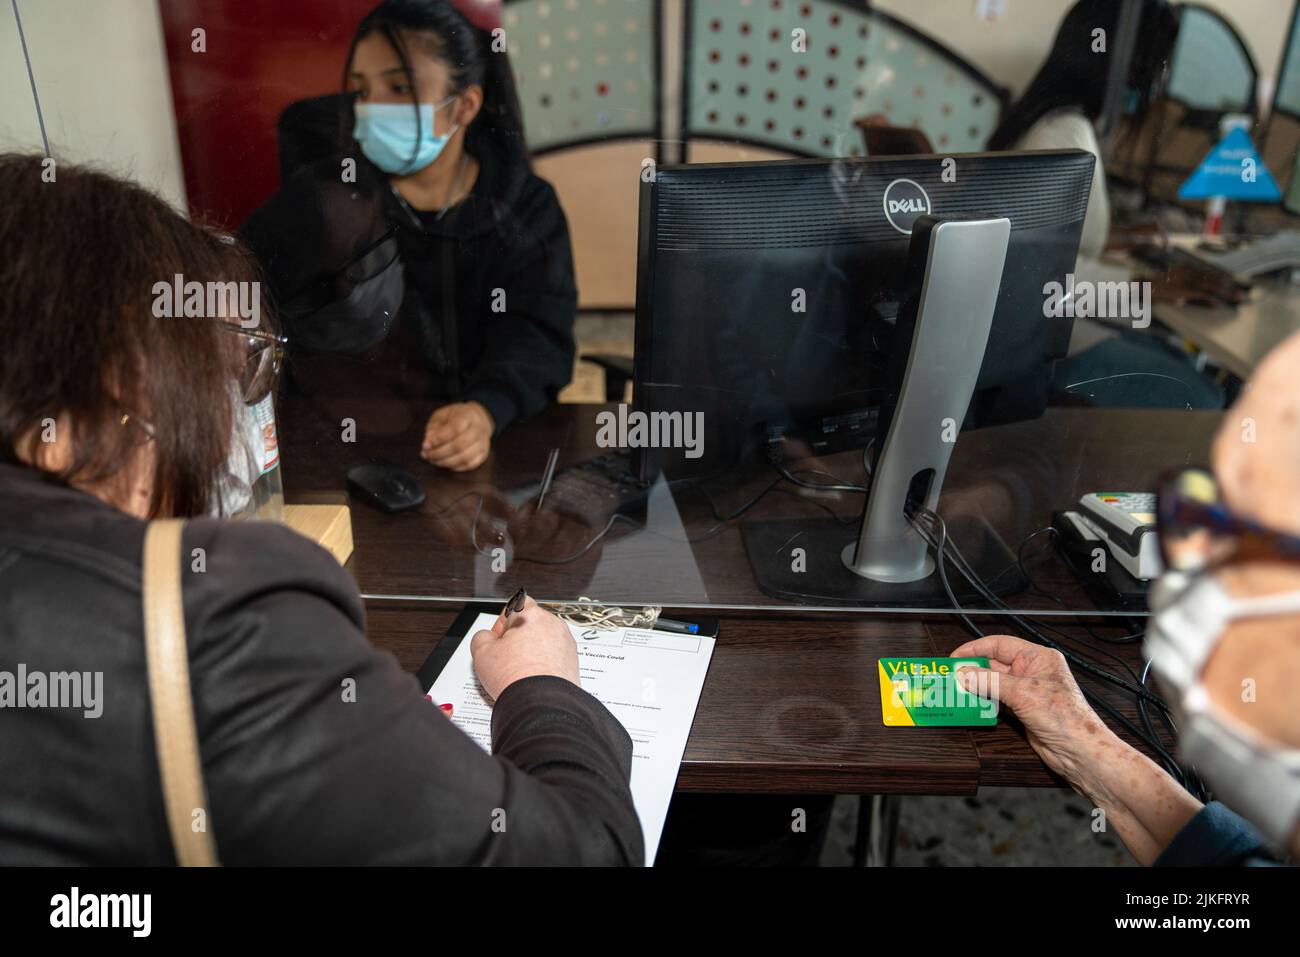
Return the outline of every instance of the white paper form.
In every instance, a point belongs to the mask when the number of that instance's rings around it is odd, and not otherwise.
[[[627,730],[633,742],[631,793],[643,829],[647,865],[653,863],[714,645],[713,638],[642,629],[599,629],[569,624],[578,648],[581,687],[602,702]],[[481,629],[490,629],[498,616],[483,613],[476,619],[427,693],[439,704],[452,703],[453,721],[490,752],[491,705],[473,671],[469,637]]]

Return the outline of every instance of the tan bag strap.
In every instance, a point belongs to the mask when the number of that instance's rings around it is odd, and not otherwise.
[[[219,863],[209,825],[210,817],[199,752],[191,689],[181,586],[183,520],[173,519],[151,521],[145,533],[142,581],[146,658],[157,754],[170,833],[177,860],[181,866],[215,866]],[[201,811],[200,829],[196,830],[194,811]]]

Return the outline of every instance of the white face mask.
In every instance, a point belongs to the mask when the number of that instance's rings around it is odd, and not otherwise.
[[[218,478],[216,499],[208,510],[212,516],[222,518],[240,517],[254,510],[253,487],[262,474],[264,443],[262,431],[251,408],[244,402],[238,384],[232,383],[230,393],[232,408],[232,430],[227,457]]]
[[[1300,751],[1270,740],[1214,705],[1200,677],[1208,659],[1232,620],[1300,613],[1300,591],[1248,598],[1235,598],[1211,575],[1200,576],[1188,583],[1185,575],[1169,571],[1153,586],[1148,600],[1152,611],[1143,648],[1154,669],[1175,692],[1171,707],[1178,722],[1180,752],[1226,802],[1254,824],[1276,849],[1286,851],[1300,821]]]

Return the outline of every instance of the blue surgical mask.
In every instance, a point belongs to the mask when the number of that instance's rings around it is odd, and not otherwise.
[[[360,103],[355,106],[355,123],[353,134],[368,159],[384,172],[393,175],[409,175],[435,162],[458,125],[441,136],[434,136],[434,113],[454,100],[453,96],[436,105],[424,103],[418,104],[418,116],[412,105],[400,103]]]

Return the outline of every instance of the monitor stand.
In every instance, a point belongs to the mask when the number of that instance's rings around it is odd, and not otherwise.
[[[907,363],[871,483],[861,527],[856,531],[832,519],[746,522],[741,529],[757,584],[767,594],[808,604],[935,607],[951,604],[927,544],[908,517],[917,506],[936,510],[952,448],[974,391],[988,340],[1005,261],[1011,223],[1007,218],[939,221],[926,216],[916,222],[909,252],[909,274],[921,273]],[[1002,595],[1024,586],[1015,555],[980,516],[945,516],[949,535],[982,581]],[[977,592],[950,563],[947,578],[958,600],[977,598]]]

